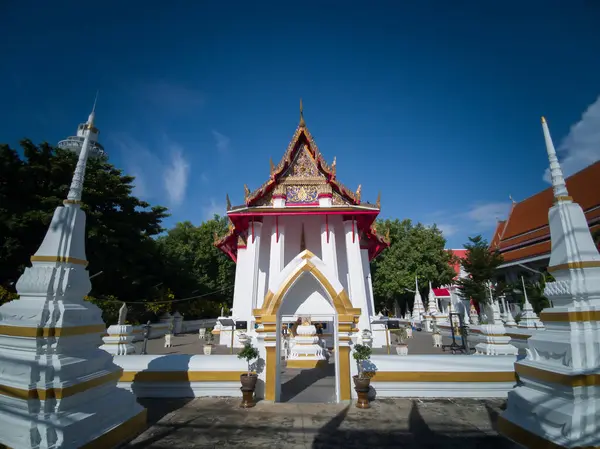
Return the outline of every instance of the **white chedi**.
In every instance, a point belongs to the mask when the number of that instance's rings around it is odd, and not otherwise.
[[[129,355],[135,353],[135,348],[132,342],[134,338],[133,330],[133,326],[124,324],[126,323],[127,307],[124,302],[119,311],[118,324],[109,326],[107,330],[107,335],[103,337],[104,344],[99,348],[113,355]]]
[[[470,307],[470,320],[472,325],[478,325],[479,323],[479,316],[475,307],[474,304],[471,304]]]
[[[293,339],[293,345],[290,345],[290,354],[288,358],[288,367],[309,367],[301,364],[311,363],[317,367],[318,362],[327,360],[327,355],[324,349],[319,343],[319,338],[316,327],[312,324],[309,318],[304,318],[301,325],[297,326],[296,330],[296,334]]]
[[[522,278],[523,291],[525,300],[519,324],[518,325],[519,328],[537,329],[543,329],[544,327],[536,313],[535,313],[531,304],[528,299],[523,276]]]

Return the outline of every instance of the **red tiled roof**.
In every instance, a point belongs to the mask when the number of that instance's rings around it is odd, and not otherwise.
[[[433,291],[436,297],[449,297],[450,295],[449,290],[445,288],[434,288]]]
[[[509,262],[542,255],[550,253],[550,236],[548,224],[548,211],[553,204],[554,198],[552,188],[550,187],[516,204],[515,203],[506,221],[499,222],[490,244],[490,248],[499,250],[503,255],[505,262]],[[600,160],[566,179],[567,188],[571,197],[582,207],[591,228],[595,228],[600,221]]]

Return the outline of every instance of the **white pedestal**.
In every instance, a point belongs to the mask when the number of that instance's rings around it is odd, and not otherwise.
[[[327,364],[327,358],[323,349],[319,344],[319,338],[316,332],[316,327],[311,324],[304,324],[297,327],[296,332],[297,334],[294,338],[294,344],[291,348],[287,363],[287,368],[314,368],[318,366],[322,366]]]
[[[104,344],[99,348],[113,355],[129,355],[135,353],[135,348],[132,342],[134,338],[133,330],[133,326],[129,325],[112,325],[107,330],[107,336],[103,337]]]
[[[492,324],[479,326],[486,341],[475,346],[476,351],[475,355],[512,355],[516,356],[518,353],[518,349],[510,343],[510,337],[506,335],[504,325],[500,323],[498,324]]]

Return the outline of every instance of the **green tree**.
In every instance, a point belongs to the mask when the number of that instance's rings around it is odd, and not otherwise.
[[[436,286],[449,284],[456,274],[451,266],[452,254],[445,250],[446,242],[440,230],[436,226],[428,227],[419,223],[414,226],[410,220],[396,220],[378,220],[376,227],[380,231],[389,229],[391,244],[382,254],[371,262],[371,267],[376,308],[380,310],[385,306],[391,311],[396,300],[403,310],[408,306],[412,307],[414,293],[407,290],[414,290],[416,275],[422,295],[426,297],[429,281]]]
[[[89,271],[93,274],[103,270],[102,275],[94,279],[91,296],[99,298],[113,294],[123,300],[145,297],[161,274],[161,266],[156,262],[159,255],[153,237],[162,232],[161,221],[168,216],[164,207],[150,205],[132,195],[134,177],[125,175],[109,163],[106,158],[93,158],[88,161],[84,186],[82,208],[87,214],[87,229],[86,252],[90,262]],[[0,145],[0,284],[14,291],[14,284],[41,243],[56,207],[60,205],[67,195],[77,158],[74,153],[55,148],[45,143],[36,146],[28,139],[21,142],[23,157],[7,145]]]
[[[231,307],[233,296],[233,289],[235,274],[235,264],[227,255],[214,246],[214,235],[224,235],[228,229],[228,218],[215,215],[213,219],[208,220],[197,226],[189,222],[179,223],[158,239],[159,248],[165,259],[169,261],[171,267],[166,267],[165,275],[172,280],[176,279],[185,284],[185,295],[190,296],[210,294],[197,300],[182,302],[177,305],[177,310],[191,317],[213,316],[218,313],[222,302]]]
[[[483,304],[489,302],[489,293],[488,284],[494,277],[496,269],[503,261],[501,254],[497,251],[490,249],[487,241],[480,235],[473,237],[469,237],[469,242],[463,246],[467,251],[465,256],[461,261],[462,268],[467,272],[469,276],[465,278],[458,279],[456,283],[459,287],[462,295],[464,299],[472,299],[477,302]]]

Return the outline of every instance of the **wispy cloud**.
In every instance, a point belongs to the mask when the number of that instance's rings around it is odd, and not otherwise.
[[[557,150],[564,175],[569,176],[575,173],[600,159],[600,96],[592,103],[582,115],[580,120],[571,127],[569,133],[562,141]],[[545,172],[544,179],[546,182],[551,183],[549,167]]]
[[[231,140],[230,139],[230,138],[219,132],[215,130],[212,130],[212,133],[215,140],[217,149],[219,153],[224,154],[228,153]]]
[[[456,234],[460,228],[456,225],[447,223],[446,224],[442,223],[443,224],[436,224],[436,226],[440,229],[442,233],[445,237],[449,237]]]
[[[207,174],[205,173],[201,173],[200,176],[200,180],[201,180],[203,184],[209,184],[210,180]]]
[[[142,199],[164,201],[168,202],[169,206],[175,207],[183,202],[187,188],[190,167],[182,147],[175,142],[171,141],[165,136],[165,145],[161,145],[157,151],[153,151],[146,145],[126,133],[108,136],[114,145],[121,152],[126,171],[136,178],[134,182],[134,194]],[[164,182],[156,182],[157,178]]]
[[[175,144],[171,144],[171,157],[169,165],[164,169],[163,176],[163,181],[165,189],[168,195],[169,201],[172,206],[178,206],[183,202],[187,188],[189,171],[190,166],[186,159],[184,158],[182,148]]]
[[[467,222],[466,224],[476,230],[486,230],[495,227],[498,220],[505,219],[509,211],[510,204],[507,200],[506,202],[499,202],[479,203],[474,205],[464,214]]]
[[[204,213],[204,218],[207,220],[212,219],[216,215],[225,215],[226,211],[226,207],[224,203],[218,203],[214,198],[210,198],[209,203],[202,208]]]

